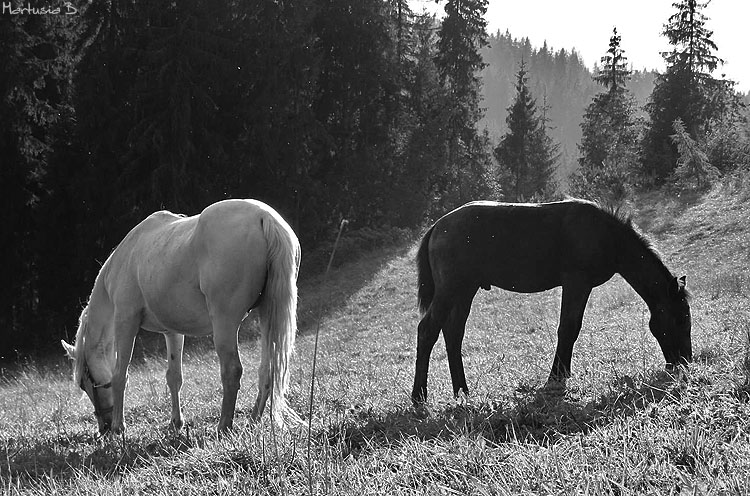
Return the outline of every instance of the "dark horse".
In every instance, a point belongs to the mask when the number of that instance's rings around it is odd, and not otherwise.
[[[445,215],[434,224],[424,236],[418,252],[418,300],[423,317],[419,325],[416,365],[412,399],[416,404],[426,401],[429,358],[441,329],[445,340],[454,393],[468,392],[461,355],[462,339],[473,298],[480,287],[487,290],[494,286],[521,293],[539,292],[562,286],[562,301],[557,344],[549,381],[563,381],[570,376],[572,350],[581,328],[585,306],[592,290],[619,272],[646,303],[651,313],[649,328],[660,345],[667,363],[671,367],[692,360],[691,317],[684,276],[678,279],[671,274],[647,239],[634,229],[629,219],[581,199],[539,204],[510,204],[491,202],[472,202]]]

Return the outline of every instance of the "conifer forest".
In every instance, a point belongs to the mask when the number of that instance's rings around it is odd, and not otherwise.
[[[710,4],[695,0],[677,0],[662,32],[672,49],[664,54],[665,72],[634,70],[627,57],[627,42],[614,27],[610,38],[601,40],[601,64],[587,68],[574,50],[532,46],[522,33],[488,33],[485,18],[488,0],[443,0],[444,16],[413,12],[407,0],[186,0],[174,1],[97,0],[66,2],[59,12],[40,12],[35,3],[7,2],[0,17],[0,238],[0,362],[59,348],[59,339],[70,339],[101,264],[126,233],[149,213],[162,209],[193,215],[218,199],[255,198],[270,204],[291,223],[306,254],[331,241],[342,218],[349,220],[349,231],[386,237],[402,230],[419,230],[446,212],[471,200],[545,201],[569,195],[614,203],[626,201],[635,191],[658,190],[665,194],[704,190],[720,178],[750,168],[749,98],[720,75],[721,49],[712,40]]]

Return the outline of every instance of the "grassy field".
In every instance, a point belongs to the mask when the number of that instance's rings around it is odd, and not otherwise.
[[[692,292],[694,362],[689,371],[674,377],[663,371],[663,357],[647,328],[648,312],[642,301],[619,276],[593,292],[573,358],[573,376],[564,392],[543,390],[555,346],[560,290],[530,296],[482,290],[475,300],[463,346],[471,397],[453,400],[444,348],[440,341],[432,354],[428,411],[415,411],[409,403],[418,317],[415,299],[414,241],[379,249],[336,268],[324,285],[321,277],[307,277],[301,284],[300,332],[294,365],[291,405],[306,418],[317,310],[323,305],[312,433],[309,449],[306,429],[284,431],[248,422],[256,387],[257,347],[251,324],[242,334],[241,353],[245,369],[234,432],[220,439],[215,433],[221,394],[218,363],[208,340],[192,340],[186,353],[183,397],[187,426],[179,436],[168,433],[169,405],[162,344],[136,355],[126,396],[127,434],[121,439],[97,440],[91,404],[69,380],[69,365],[62,359],[3,371],[0,380],[0,494],[336,494],[750,494],[750,186],[727,183],[704,197],[665,201],[654,195],[640,198],[635,220],[655,239],[670,269],[686,277]]]

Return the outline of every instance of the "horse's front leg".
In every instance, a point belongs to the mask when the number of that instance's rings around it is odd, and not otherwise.
[[[592,289],[590,285],[576,281],[570,281],[563,284],[561,311],[560,320],[558,328],[558,342],[548,383],[555,383],[564,382],[571,374],[571,364],[573,348],[581,329],[584,311]]]
[[[168,367],[166,374],[166,380],[170,391],[172,408],[170,426],[173,430],[178,431],[183,427],[184,421],[181,408],[180,395],[180,390],[183,382],[182,367],[182,360],[184,341],[184,335],[173,333],[166,333],[165,337],[167,352]]]
[[[117,356],[112,381],[113,409],[111,430],[113,434],[120,434],[125,430],[124,413],[124,394],[128,380],[128,372],[129,364],[131,360],[136,336],[139,329],[140,321],[138,318],[121,318],[115,320],[116,324],[114,330]]]

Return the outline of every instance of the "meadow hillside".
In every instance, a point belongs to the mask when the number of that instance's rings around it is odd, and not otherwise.
[[[307,275],[301,283],[300,332],[294,364],[291,405],[307,419],[313,349],[318,311],[322,312],[311,442],[305,429],[281,430],[247,421],[254,399],[258,352],[251,321],[241,335],[241,353],[245,367],[234,432],[221,439],[214,434],[221,394],[217,360],[208,340],[193,340],[186,353],[183,397],[187,426],[180,436],[168,433],[169,407],[162,355],[142,350],[136,357],[126,397],[127,434],[122,438],[97,440],[91,406],[69,380],[69,366],[63,361],[31,364],[4,371],[0,383],[0,492],[8,494],[310,494],[547,494],[748,494],[750,474],[750,184],[739,179],[722,185],[703,196],[667,200],[655,193],[638,197],[631,205],[636,223],[652,237],[675,275],[685,275],[692,294],[694,364],[676,377],[665,372],[660,350],[648,330],[647,307],[619,276],[593,291],[573,358],[573,376],[564,392],[543,389],[552,359],[560,301],[559,289],[532,296],[481,290],[475,300],[464,342],[464,358],[471,397],[453,400],[442,340],[433,351],[429,380],[430,402],[426,411],[413,410],[409,398],[413,373],[417,323],[414,239],[377,249],[336,267],[327,278]]]

